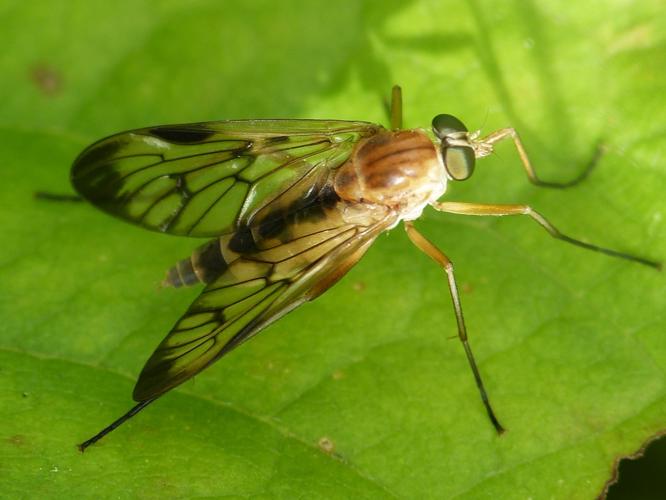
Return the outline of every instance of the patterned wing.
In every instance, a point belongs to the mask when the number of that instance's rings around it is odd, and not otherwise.
[[[220,251],[229,263],[220,276],[209,284],[181,318],[147,361],[134,390],[133,398],[140,402],[151,400],[187,380],[291,310],[322,293],[348,271],[361,257],[380,232],[395,222],[394,215],[369,226],[346,224],[336,219],[336,209],[330,209],[328,217],[312,218],[290,224],[242,253],[234,253],[230,244],[237,233],[219,238]]]
[[[358,140],[382,130],[381,126],[365,122],[314,120],[239,120],[145,128],[117,134],[91,145],[75,160],[71,173],[72,184],[82,196],[106,212],[149,229],[179,235],[202,237],[230,233],[249,226],[255,214],[267,205],[287,192],[292,199],[304,198],[314,184],[325,182],[325,178],[348,158]]]

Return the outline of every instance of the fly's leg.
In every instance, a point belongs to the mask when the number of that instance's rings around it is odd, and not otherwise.
[[[580,247],[642,264],[661,271],[662,263],[584,242],[563,234],[538,212],[528,205],[512,204],[487,204],[452,202],[440,202],[432,204],[435,209],[444,212],[463,215],[488,216],[523,215],[529,216],[541,226],[553,237]]]
[[[44,200],[62,202],[80,202],[84,201],[82,197],[77,195],[52,193],[47,192],[38,191],[34,193],[34,198]]]
[[[392,88],[391,103],[390,112],[391,128],[394,130],[398,130],[402,128],[402,96],[401,87],[395,84]]]
[[[80,452],[84,452],[90,445],[94,444],[128,420],[130,419],[154,401],[157,398],[153,398],[138,403],[138,404],[133,407],[126,413],[111,424],[103,429],[95,435],[77,446]]]
[[[408,236],[412,242],[418,248],[431,258],[443,268],[447,275],[448,283],[456,317],[459,338],[464,348],[469,364],[474,376],[480,395],[489,417],[498,434],[503,433],[505,429],[500,424],[492,408],[479,371],[468,340],[463,314],[455,278],[454,273],[453,265],[446,255],[416,230],[411,222],[405,221],[405,228]]]
[[[595,149],[594,155],[581,173],[577,177],[570,181],[566,182],[557,182],[543,181],[539,179],[531,163],[517,131],[513,128],[504,128],[493,132],[482,138],[472,140],[477,147],[477,156],[485,156],[492,152],[494,144],[503,140],[510,138],[513,142],[530,182],[535,185],[542,187],[557,188],[567,188],[576,185],[585,179],[594,168],[600,159],[604,152],[604,147],[599,143]]]
[[[400,130],[402,127],[402,94],[401,87],[395,84],[392,88],[390,104],[385,101],[386,108],[388,112],[390,123],[391,130]]]

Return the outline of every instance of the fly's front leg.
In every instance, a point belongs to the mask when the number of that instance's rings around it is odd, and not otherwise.
[[[539,179],[531,163],[517,131],[513,128],[503,128],[492,133],[482,138],[473,140],[480,153],[476,156],[484,156],[492,152],[494,144],[508,138],[512,139],[513,142],[530,182],[537,186],[555,188],[565,188],[573,186],[584,180],[594,168],[605,151],[601,144],[597,145],[593,156],[582,172],[573,180],[566,182],[557,182],[543,181]]]
[[[491,421],[496,430],[499,434],[503,433],[504,429],[499,422],[491,406],[490,402],[468,340],[460,299],[454,274],[453,265],[446,255],[416,230],[411,222],[405,220],[405,228],[409,238],[417,247],[442,267],[447,274],[448,282],[456,317],[459,338],[462,343],[484,405]]]
[[[464,215],[487,216],[526,215],[530,217],[546,230],[553,237],[580,247],[603,253],[610,256],[621,258],[649,266],[661,271],[662,263],[584,242],[563,234],[538,212],[528,205],[512,204],[485,204],[454,202],[439,202],[432,205],[437,210],[450,213]]]

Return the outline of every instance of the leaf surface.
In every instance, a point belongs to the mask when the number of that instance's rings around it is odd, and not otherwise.
[[[427,212],[417,226],[454,260],[472,345],[498,416],[509,431],[498,438],[487,419],[455,333],[455,322],[443,273],[411,245],[400,228],[379,239],[360,264],[326,295],[298,309],[183,387],[166,396],[81,456],[75,446],[130,408],[132,386],[145,360],[198,291],[157,289],[165,271],[200,242],[151,233],[118,221],[82,203],[55,204],[33,199],[34,190],[69,193],[69,167],[79,151],[94,140],[121,130],[157,124],[245,118],[328,118],[385,122],[382,100],[394,82],[403,85],[406,127],[427,127],[435,113],[453,113],[473,129],[518,128],[541,176],[551,181],[574,178],[602,139],[608,151],[586,183],[564,191],[537,189],[528,183],[510,144],[479,163],[473,180],[450,187],[447,200],[532,204],[567,235],[660,260],[666,256],[665,224],[666,20],[657,0],[630,7],[619,1],[571,4],[518,2],[501,10],[491,1],[453,2],[162,2],[121,0],[112,2],[6,2],[0,6],[0,39],[8,49],[0,58],[0,226],[3,230],[0,265],[0,488],[7,496],[135,498],[213,496],[272,498],[591,498],[601,491],[616,458],[637,450],[666,421],[666,279],[662,273],[556,242],[530,220],[471,218]]]

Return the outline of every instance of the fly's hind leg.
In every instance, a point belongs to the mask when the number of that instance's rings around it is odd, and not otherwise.
[[[488,204],[453,202],[439,202],[432,205],[436,210],[444,212],[463,215],[488,216],[523,215],[527,215],[535,221],[549,233],[553,237],[577,246],[605,254],[614,257],[620,258],[645,265],[661,271],[662,263],[581,241],[566,235],[562,233],[543,216],[528,205],[512,204]]]
[[[474,376],[480,395],[489,417],[497,432],[500,434],[505,430],[499,422],[492,408],[468,340],[460,299],[454,274],[453,264],[443,252],[436,247],[420,233],[415,228],[411,222],[405,221],[405,228],[409,238],[418,248],[431,258],[443,268],[447,275],[448,283],[456,317],[459,338],[464,348],[469,364]]]
[[[53,193],[49,192],[37,191],[33,193],[35,199],[60,202],[83,202],[84,200],[81,196],[77,195]]]

